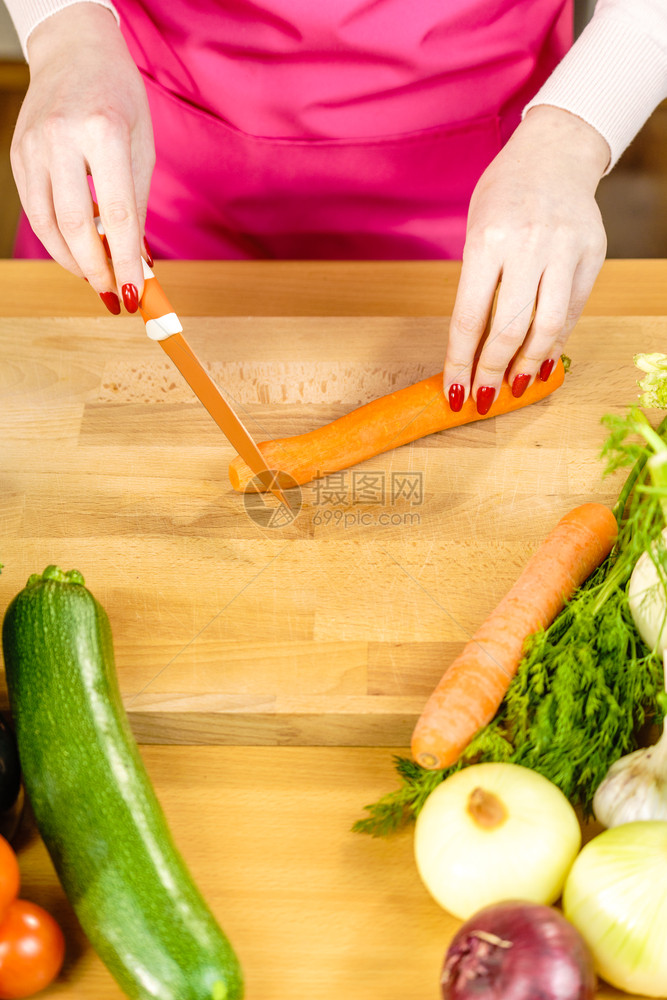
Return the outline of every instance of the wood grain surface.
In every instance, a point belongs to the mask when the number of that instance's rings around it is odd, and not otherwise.
[[[438,1000],[441,965],[449,942],[460,924],[433,901],[420,880],[414,860],[411,828],[385,841],[349,832],[364,803],[375,800],[395,783],[389,751],[369,748],[235,747],[161,747],[143,748],[143,756],[167,816],[174,838],[194,877],[235,948],[244,970],[248,1000]],[[121,1000],[123,994],[91,950],[60,887],[41,840],[28,823],[17,845],[23,880],[22,894],[53,912],[65,930],[68,947],[65,969],[56,983],[39,996],[47,1000]],[[596,1000],[639,1000],[601,983]]]
[[[0,603],[3,608],[32,572],[52,562],[80,568],[112,619],[121,685],[133,727],[142,742],[181,741],[198,745],[144,746],[141,750],[181,851],[239,954],[247,978],[247,1000],[400,1000],[436,1000],[442,957],[458,924],[431,900],[416,874],[410,829],[388,840],[372,840],[349,832],[364,805],[397,786],[391,755],[404,751],[412,721],[445,665],[504,592],[560,513],[586,499],[614,500],[619,482],[600,478],[601,414],[620,411],[637,396],[634,352],[664,349],[667,338],[667,282],[656,283],[665,262],[635,262],[603,272],[606,292],[569,341],[573,367],[562,390],[540,406],[438,435],[365,464],[355,489],[351,478],[326,494],[306,487],[301,511],[288,527],[257,523],[228,484],[226,469],[232,451],[135,319],[104,317],[93,295],[52,264],[0,264]],[[446,309],[434,308],[443,273],[455,288],[456,266],[296,267],[279,264],[263,269],[207,264],[194,302],[188,266],[164,265],[166,289],[193,306],[184,316],[190,342],[240,408],[257,438],[305,430],[369,398],[439,369],[447,330]],[[120,1000],[121,994],[84,939],[28,816],[17,843],[25,896],[48,907],[63,924],[68,944],[67,966],[44,1000]],[[598,1000],[627,997],[601,983]]]
[[[255,261],[157,261],[157,275],[176,311],[186,316],[369,316],[373,315],[450,316],[453,308],[461,265],[454,261]],[[1,260],[0,279],[3,294],[0,316],[99,316],[107,313],[88,285],[47,261]],[[664,315],[667,310],[667,259],[606,260],[585,308],[585,315]]]
[[[235,948],[244,969],[247,1000],[335,1000],[397,1000],[402,997],[435,997],[444,948],[458,924],[433,902],[420,881],[413,858],[411,833],[405,832],[387,842],[349,832],[364,802],[377,796],[392,779],[387,751],[319,748],[315,762],[309,749],[299,748],[144,747],[143,756],[166,813],[174,838],[194,877]],[[68,946],[66,965],[59,981],[42,995],[50,1000],[120,1000],[124,995],[89,946],[59,885],[42,841],[27,822],[16,845],[23,877],[22,894],[53,912],[65,930]],[[397,953],[396,930],[403,941]]]
[[[664,348],[666,325],[664,317],[585,316],[567,345],[573,365],[562,388],[547,400],[520,411],[430,436],[303,489],[295,518],[288,523],[276,501],[233,493],[226,473],[233,451],[137,317],[0,317],[0,392],[3,426],[0,460],[1,603],[6,603],[32,573],[51,563],[78,568],[110,614],[122,693],[135,731],[142,742],[396,746],[406,743],[426,697],[457,652],[519,574],[530,555],[562,514],[578,503],[593,499],[613,502],[619,479],[603,480],[598,454],[603,441],[602,414],[620,411],[637,396],[633,353]],[[305,432],[371,399],[434,373],[443,365],[447,318],[399,316],[234,317],[184,316],[187,337],[258,440]]]

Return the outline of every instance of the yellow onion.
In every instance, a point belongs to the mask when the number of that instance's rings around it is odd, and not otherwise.
[[[470,766],[449,776],[429,796],[417,819],[414,844],[417,867],[424,884],[439,904],[459,919],[466,919],[481,908],[500,901],[517,898],[536,903],[551,904],[559,897],[567,873],[581,845],[581,830],[574,810],[562,792],[546,778],[525,767],[506,763],[484,763]]]
[[[588,843],[575,861],[567,878],[563,894],[563,910],[566,917],[580,932],[591,950],[598,973],[612,985],[627,992],[652,997],[667,997],[667,821],[639,821],[614,827],[603,832]]]

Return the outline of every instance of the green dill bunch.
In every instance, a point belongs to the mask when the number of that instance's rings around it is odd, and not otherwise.
[[[609,416],[602,419],[611,432],[601,454],[607,461],[606,474],[624,466],[632,466],[614,510],[619,526],[617,543],[611,553],[578,591],[549,627],[528,640],[520,666],[494,719],[477,733],[454,766],[440,771],[425,770],[407,757],[394,758],[402,785],[365,809],[367,813],[352,829],[378,836],[389,834],[416,817],[432,790],[449,775],[475,762],[508,762],[520,764],[541,773],[560,788],[573,805],[589,817],[595,791],[614,761],[638,747],[640,731],[648,720],[662,721],[664,696],[663,666],[658,656],[643,645],[628,609],[627,585],[638,557],[655,543],[667,520],[667,417],[655,431],[643,413],[633,406],[626,417]]]

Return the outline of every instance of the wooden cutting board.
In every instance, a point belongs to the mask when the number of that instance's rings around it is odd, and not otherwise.
[[[374,748],[155,746],[142,748],[142,755],[164,808],[172,833],[197,883],[234,946],[244,972],[248,1000],[437,1000],[443,957],[460,922],[438,906],[420,880],[415,862],[411,827],[388,839],[374,839],[350,832],[364,802],[374,801],[397,783],[389,752]],[[34,828],[26,825],[17,844],[22,874],[22,894],[55,914],[65,933],[68,951],[62,974],[38,1000],[122,1000],[125,996],[90,947],[60,886],[44,846]],[[601,982],[595,1000],[641,1000]],[[588,828],[585,839],[599,831]]]
[[[247,978],[247,1000],[435,998],[443,955],[459,923],[438,907],[417,878],[409,829],[385,841],[350,833],[364,806],[397,786],[391,755],[406,745],[414,716],[445,664],[507,588],[558,516],[582,499],[615,499],[618,484],[600,477],[601,413],[618,411],[636,396],[633,352],[665,349],[667,320],[631,312],[667,314],[665,262],[608,262],[590,312],[568,345],[574,366],[559,394],[540,406],[440,435],[372,461],[357,472],[385,478],[385,498],[353,496],[351,477],[329,496],[305,489],[302,511],[289,527],[269,528],[252,520],[225,477],[230,450],[133,319],[93,318],[90,292],[53,265],[0,262],[0,563],[0,608],[49,561],[79,567],[112,616],[121,684],[135,730],[143,741],[255,743],[373,743],[377,746],[152,746],[141,750],[177,842],[200,887],[236,947]],[[177,309],[186,317],[190,341],[246,412],[257,436],[305,430],[364,400],[440,367],[447,320],[420,314],[450,310],[458,265],[257,262],[232,265],[160,264]],[[63,974],[43,995],[64,1000],[121,1000],[121,993],[87,943],[33,826],[26,823],[18,843],[23,895],[47,907],[62,924],[69,949]],[[391,501],[391,473],[422,475],[422,492]],[[600,983],[598,1000],[639,1000]],[[280,319],[243,319],[244,300],[257,312]],[[417,519],[381,522],[391,512]]]
[[[122,692],[135,733],[142,742],[398,746],[407,743],[416,717],[443,670],[519,574],[528,558],[561,515],[581,501],[614,501],[621,479],[603,480],[598,454],[603,441],[602,414],[620,411],[637,397],[634,352],[665,349],[667,322],[663,317],[592,316],[582,319],[567,348],[574,362],[563,387],[552,398],[518,412],[451,430],[378,457],[344,474],[304,487],[298,514],[289,524],[272,523],[230,489],[226,468],[234,452],[157,345],[148,341],[138,318],[82,317],[0,318],[0,562],[0,606],[5,606],[30,574],[52,563],[80,570],[111,618]],[[360,316],[286,317],[199,317],[185,318],[186,335],[221,387],[227,391],[257,439],[303,433],[371,399],[437,372],[442,365],[448,323],[443,317]]]

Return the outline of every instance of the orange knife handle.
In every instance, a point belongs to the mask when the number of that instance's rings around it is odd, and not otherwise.
[[[144,281],[144,286],[141,300],[139,304],[139,309],[142,317],[146,323],[152,320],[157,321],[170,314],[174,314],[174,310],[162,288],[149,266],[143,261]],[[180,332],[174,330],[171,332]]]
[[[178,317],[174,311],[162,288],[147,264],[142,258],[144,277],[144,286],[142,296],[139,305],[139,309],[146,326],[146,332],[150,339],[159,341],[178,333],[182,333],[183,328]]]
[[[142,297],[139,304],[139,310],[146,327],[146,331],[149,337],[154,340],[161,340],[176,333],[182,332],[182,326],[170,303],[151,269],[142,256],[142,262],[144,282]],[[97,205],[93,203],[95,215],[95,224],[103,244],[107,257],[112,258]]]
[[[150,277],[145,276],[143,293],[139,306],[140,313],[145,322],[152,320],[158,319],[164,315],[174,312],[160,284],[154,276]]]

